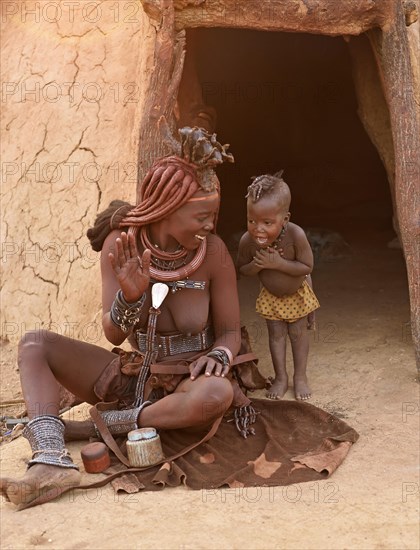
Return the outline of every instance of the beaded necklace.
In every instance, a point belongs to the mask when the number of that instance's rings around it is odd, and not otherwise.
[[[147,233],[147,230],[145,226],[140,228],[140,240],[144,249],[148,249],[152,250],[152,254],[159,260],[175,262],[177,260],[181,259],[185,260],[188,252],[185,248],[180,245],[178,245],[177,249],[173,252],[168,252],[160,249],[158,245],[152,244]]]
[[[287,223],[282,229],[279,235],[278,236],[267,248],[272,248],[275,250],[279,250],[280,248],[280,246],[285,235],[287,230]]]
[[[203,239],[196,251],[194,256],[190,262],[186,263],[188,251],[182,247],[171,253],[157,249],[151,245],[143,226],[140,235],[141,241],[143,246],[152,250],[157,259],[151,262],[150,269],[150,274],[153,279],[163,282],[173,282],[186,279],[200,267],[204,260],[207,248],[207,239]],[[128,229],[135,236],[135,244],[139,227],[133,227],[133,226]],[[140,266],[142,267],[141,257],[137,250]],[[182,264],[175,267],[179,259],[182,259]]]

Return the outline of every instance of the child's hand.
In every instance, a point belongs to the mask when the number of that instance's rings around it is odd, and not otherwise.
[[[283,265],[285,261],[277,250],[270,247],[266,249],[262,249],[257,251],[254,257],[253,262],[258,268],[263,269],[268,269],[281,270]]]

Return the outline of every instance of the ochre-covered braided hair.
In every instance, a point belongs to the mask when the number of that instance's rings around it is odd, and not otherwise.
[[[140,202],[120,223],[120,227],[135,226],[141,226],[158,221],[177,210],[181,206],[187,202],[200,188],[199,180],[197,172],[192,164],[176,156],[170,156],[159,160],[152,167],[144,179],[139,189]],[[218,186],[216,177],[214,186]]]
[[[120,222],[120,227],[133,226],[137,227],[158,221],[174,212],[185,203],[200,189],[206,192],[219,191],[219,183],[214,171],[215,166],[225,161],[233,162],[233,156],[227,152],[228,145],[221,145],[216,139],[216,134],[210,134],[202,128],[194,127],[185,127],[179,130],[180,143],[171,141],[172,148],[177,148],[178,155],[172,155],[158,160],[151,168],[141,184],[139,192],[139,204]]]
[[[93,248],[97,251],[101,250],[106,237],[113,228],[139,227],[162,220],[166,216],[170,215],[187,202],[200,188],[205,192],[219,191],[219,182],[214,171],[215,166],[224,162],[234,162],[233,155],[227,152],[229,145],[221,145],[216,139],[216,134],[210,134],[202,128],[194,127],[185,127],[179,130],[180,142],[176,141],[173,137],[167,137],[166,142],[170,144],[175,154],[161,158],[155,162],[141,183],[139,191],[139,201],[136,207],[120,201],[113,201],[106,211],[99,214],[94,226],[88,230],[87,235],[91,242]]]

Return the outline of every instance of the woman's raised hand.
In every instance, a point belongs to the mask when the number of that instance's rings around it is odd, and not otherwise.
[[[108,256],[113,270],[119,283],[125,299],[129,303],[136,302],[148,288],[150,279],[150,267],[151,251],[147,249],[143,252],[141,259],[138,256],[135,244],[135,238],[133,234],[122,232],[120,237],[116,238],[115,249],[115,253],[110,252]]]

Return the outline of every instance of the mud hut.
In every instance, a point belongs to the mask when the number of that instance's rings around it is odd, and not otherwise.
[[[136,183],[153,159],[164,151],[156,122],[164,114],[173,128],[194,123],[216,130],[222,142],[230,141],[237,162],[220,175],[225,182],[219,232],[226,238],[244,228],[243,195],[251,175],[283,168],[293,190],[293,219],[342,231],[351,226],[360,231],[361,238],[378,228],[393,226],[401,244],[407,268],[413,340],[420,366],[419,138],[418,3],[399,0],[308,0],[266,1],[150,0],[110,3],[35,2],[15,0],[2,3],[3,59],[3,265],[6,269],[2,314],[3,341],[14,345],[27,328],[42,327],[101,344],[98,258],[90,250],[84,233],[96,215],[112,198],[135,200]]]

